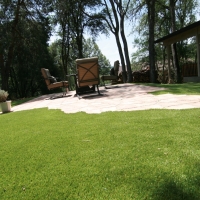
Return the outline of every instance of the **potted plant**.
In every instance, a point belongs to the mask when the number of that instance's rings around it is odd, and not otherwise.
[[[7,94],[9,93],[3,90],[0,90],[0,104],[2,112],[3,113],[10,112],[11,110],[11,101],[7,101],[7,98],[9,94]]]

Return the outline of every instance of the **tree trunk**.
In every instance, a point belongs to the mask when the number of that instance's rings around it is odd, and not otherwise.
[[[78,48],[78,58],[83,58],[83,40],[82,42],[83,38],[82,34],[81,34],[77,36],[76,39],[77,44]]]
[[[181,76],[179,63],[177,51],[176,43],[175,43],[171,45],[172,54],[174,67],[175,69],[175,74],[177,79],[177,83],[181,83]],[[176,24],[175,7],[176,1],[174,0],[170,0],[170,6],[171,22],[171,28],[172,32],[175,32],[176,30]]]
[[[67,75],[65,74],[66,62],[65,64],[66,58],[66,44],[65,46],[66,42],[66,34],[67,36],[66,32],[66,28],[65,30],[66,25],[63,23],[62,25],[61,23],[62,31],[62,38],[61,49],[61,53],[62,67],[62,73],[63,71],[64,75]]]
[[[124,57],[120,41],[119,36],[118,34],[115,34],[115,37],[119,53],[121,62],[122,70],[122,75],[124,84],[127,80],[126,72],[125,63]]]
[[[0,89],[5,89],[5,79],[4,81],[5,77],[5,74],[4,76],[5,70],[4,61],[3,56],[3,52],[1,52],[0,55],[0,72],[1,76],[2,86],[1,85]]]
[[[120,57],[122,68],[122,75],[124,84],[126,82],[127,82],[126,72],[125,63],[124,57],[120,41],[119,36],[119,26],[120,26],[117,13],[114,2],[113,0],[109,0],[109,1],[111,5],[115,21],[116,25],[116,27],[113,26],[113,21],[110,22],[109,27],[113,27],[114,31],[111,30],[112,32],[115,36],[118,49]],[[108,14],[111,21],[112,18],[109,12],[109,11],[108,9]],[[106,1],[104,1],[106,5],[107,5]]]
[[[166,46],[164,46],[162,54],[163,54],[163,63],[162,72],[163,76],[162,79],[162,83],[166,83],[166,79],[165,74],[166,76],[165,71],[165,67],[164,69],[165,65],[166,56],[165,52],[166,50]]]
[[[127,82],[129,83],[133,82],[133,78],[132,73],[130,60],[129,55],[128,47],[127,42],[124,31],[124,16],[121,16],[120,23],[120,29],[121,37],[123,42],[124,48],[124,53],[126,61],[127,72],[128,74],[127,79],[128,77]]]
[[[149,56],[150,72],[150,82],[152,83],[156,83],[155,68],[155,53],[154,38],[154,34],[155,18],[155,0],[147,0],[148,10],[148,15],[149,31]]]

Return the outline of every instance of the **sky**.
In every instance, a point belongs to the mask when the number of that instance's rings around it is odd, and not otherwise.
[[[120,60],[120,58],[116,42],[114,35],[111,32],[110,36],[100,35],[96,40],[96,42],[103,55],[109,60],[111,65],[114,65],[114,61],[119,60]],[[128,47],[130,57],[131,55],[134,51],[133,45],[134,37],[131,33],[131,35],[129,34],[131,30],[128,28],[125,30],[126,36]],[[122,47],[123,49],[123,44]]]

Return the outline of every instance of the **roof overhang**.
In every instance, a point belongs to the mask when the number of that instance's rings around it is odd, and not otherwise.
[[[164,46],[167,46],[172,44],[186,39],[197,35],[200,34],[200,21],[198,21],[185,27],[168,35],[161,38],[153,42],[156,43],[160,43],[162,42]]]

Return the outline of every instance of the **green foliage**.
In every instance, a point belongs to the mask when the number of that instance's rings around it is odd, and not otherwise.
[[[147,7],[145,7],[143,2],[138,1],[132,8],[135,17],[136,15],[140,20],[134,28],[133,32],[137,32],[139,35],[134,42],[134,46],[138,49],[132,56],[132,63],[137,62],[141,62],[148,61],[148,52],[147,54],[148,48],[148,41],[149,37],[148,35],[147,12]],[[177,30],[178,30],[190,24],[195,22],[195,16],[198,8],[198,4],[196,0],[190,1],[185,0],[181,1],[177,0],[176,3],[176,26]],[[165,36],[171,33],[169,1],[156,1],[156,13],[155,36],[155,40]],[[180,60],[186,60],[189,58],[194,58],[196,49],[194,40],[186,40],[178,43],[177,46],[178,50],[177,50]],[[158,61],[163,61],[161,60],[166,59],[162,56],[166,53],[163,52],[164,48],[160,46],[156,46],[156,56]],[[141,9],[139,13],[138,11],[139,7]],[[138,4],[140,3],[140,7]]]
[[[98,56],[99,60],[100,72],[101,75],[105,74],[109,74],[111,67],[111,65],[109,61],[102,53],[98,46],[95,42],[95,41],[90,38],[89,38],[85,40],[84,39],[84,44],[83,49],[84,57],[91,57]]]
[[[200,111],[199,109],[184,110],[155,110],[128,112],[110,112],[99,114],[87,114],[83,113],[69,114],[65,114],[58,110],[37,109],[33,110],[11,113],[8,115],[0,115],[0,125],[1,129],[0,136],[1,143],[0,150],[1,163],[0,178],[1,182],[0,199],[7,199],[109,199],[133,199],[137,200],[148,199],[161,199],[165,200],[182,199],[200,199],[199,184],[199,168],[200,156],[199,145],[200,139],[198,127]]]
[[[48,45],[47,43],[48,39],[48,33],[44,29],[49,26],[48,22],[35,23],[35,26],[31,26],[25,22],[22,22],[24,27],[20,29],[22,34],[26,35],[30,39],[19,38],[16,45],[14,52],[14,59],[12,64],[12,68],[11,75],[12,79],[10,81],[10,88],[13,98],[21,98],[33,96],[37,96],[45,91],[46,93],[46,85],[44,88],[45,82],[41,78],[41,68],[46,68],[53,69],[53,61],[49,54],[47,49]]]
[[[101,1],[97,0],[93,1],[79,0],[76,1],[72,0],[63,0],[59,1],[55,1],[54,7],[55,11],[54,22],[57,26],[59,31],[59,35],[61,38],[62,54],[61,54],[63,65],[66,71],[67,66],[64,60],[64,57],[69,57],[69,51],[73,49],[73,54],[78,58],[83,58],[83,45],[84,33],[88,32],[90,34],[95,37],[100,33],[105,32],[105,27],[103,21],[99,17],[97,10],[101,5]]]
[[[1,50],[0,48],[1,61],[0,65],[1,69],[2,88],[6,86],[10,94],[11,98],[19,98],[31,96],[35,96],[42,93],[41,92],[43,89],[41,85],[41,76],[40,67],[48,67],[52,66],[51,59],[48,54],[47,47],[48,46],[47,42],[49,39],[51,29],[49,25],[49,21],[47,17],[49,10],[50,2],[45,0],[43,1],[6,1],[2,0],[0,8],[0,34],[4,36],[1,38],[0,42]]]

